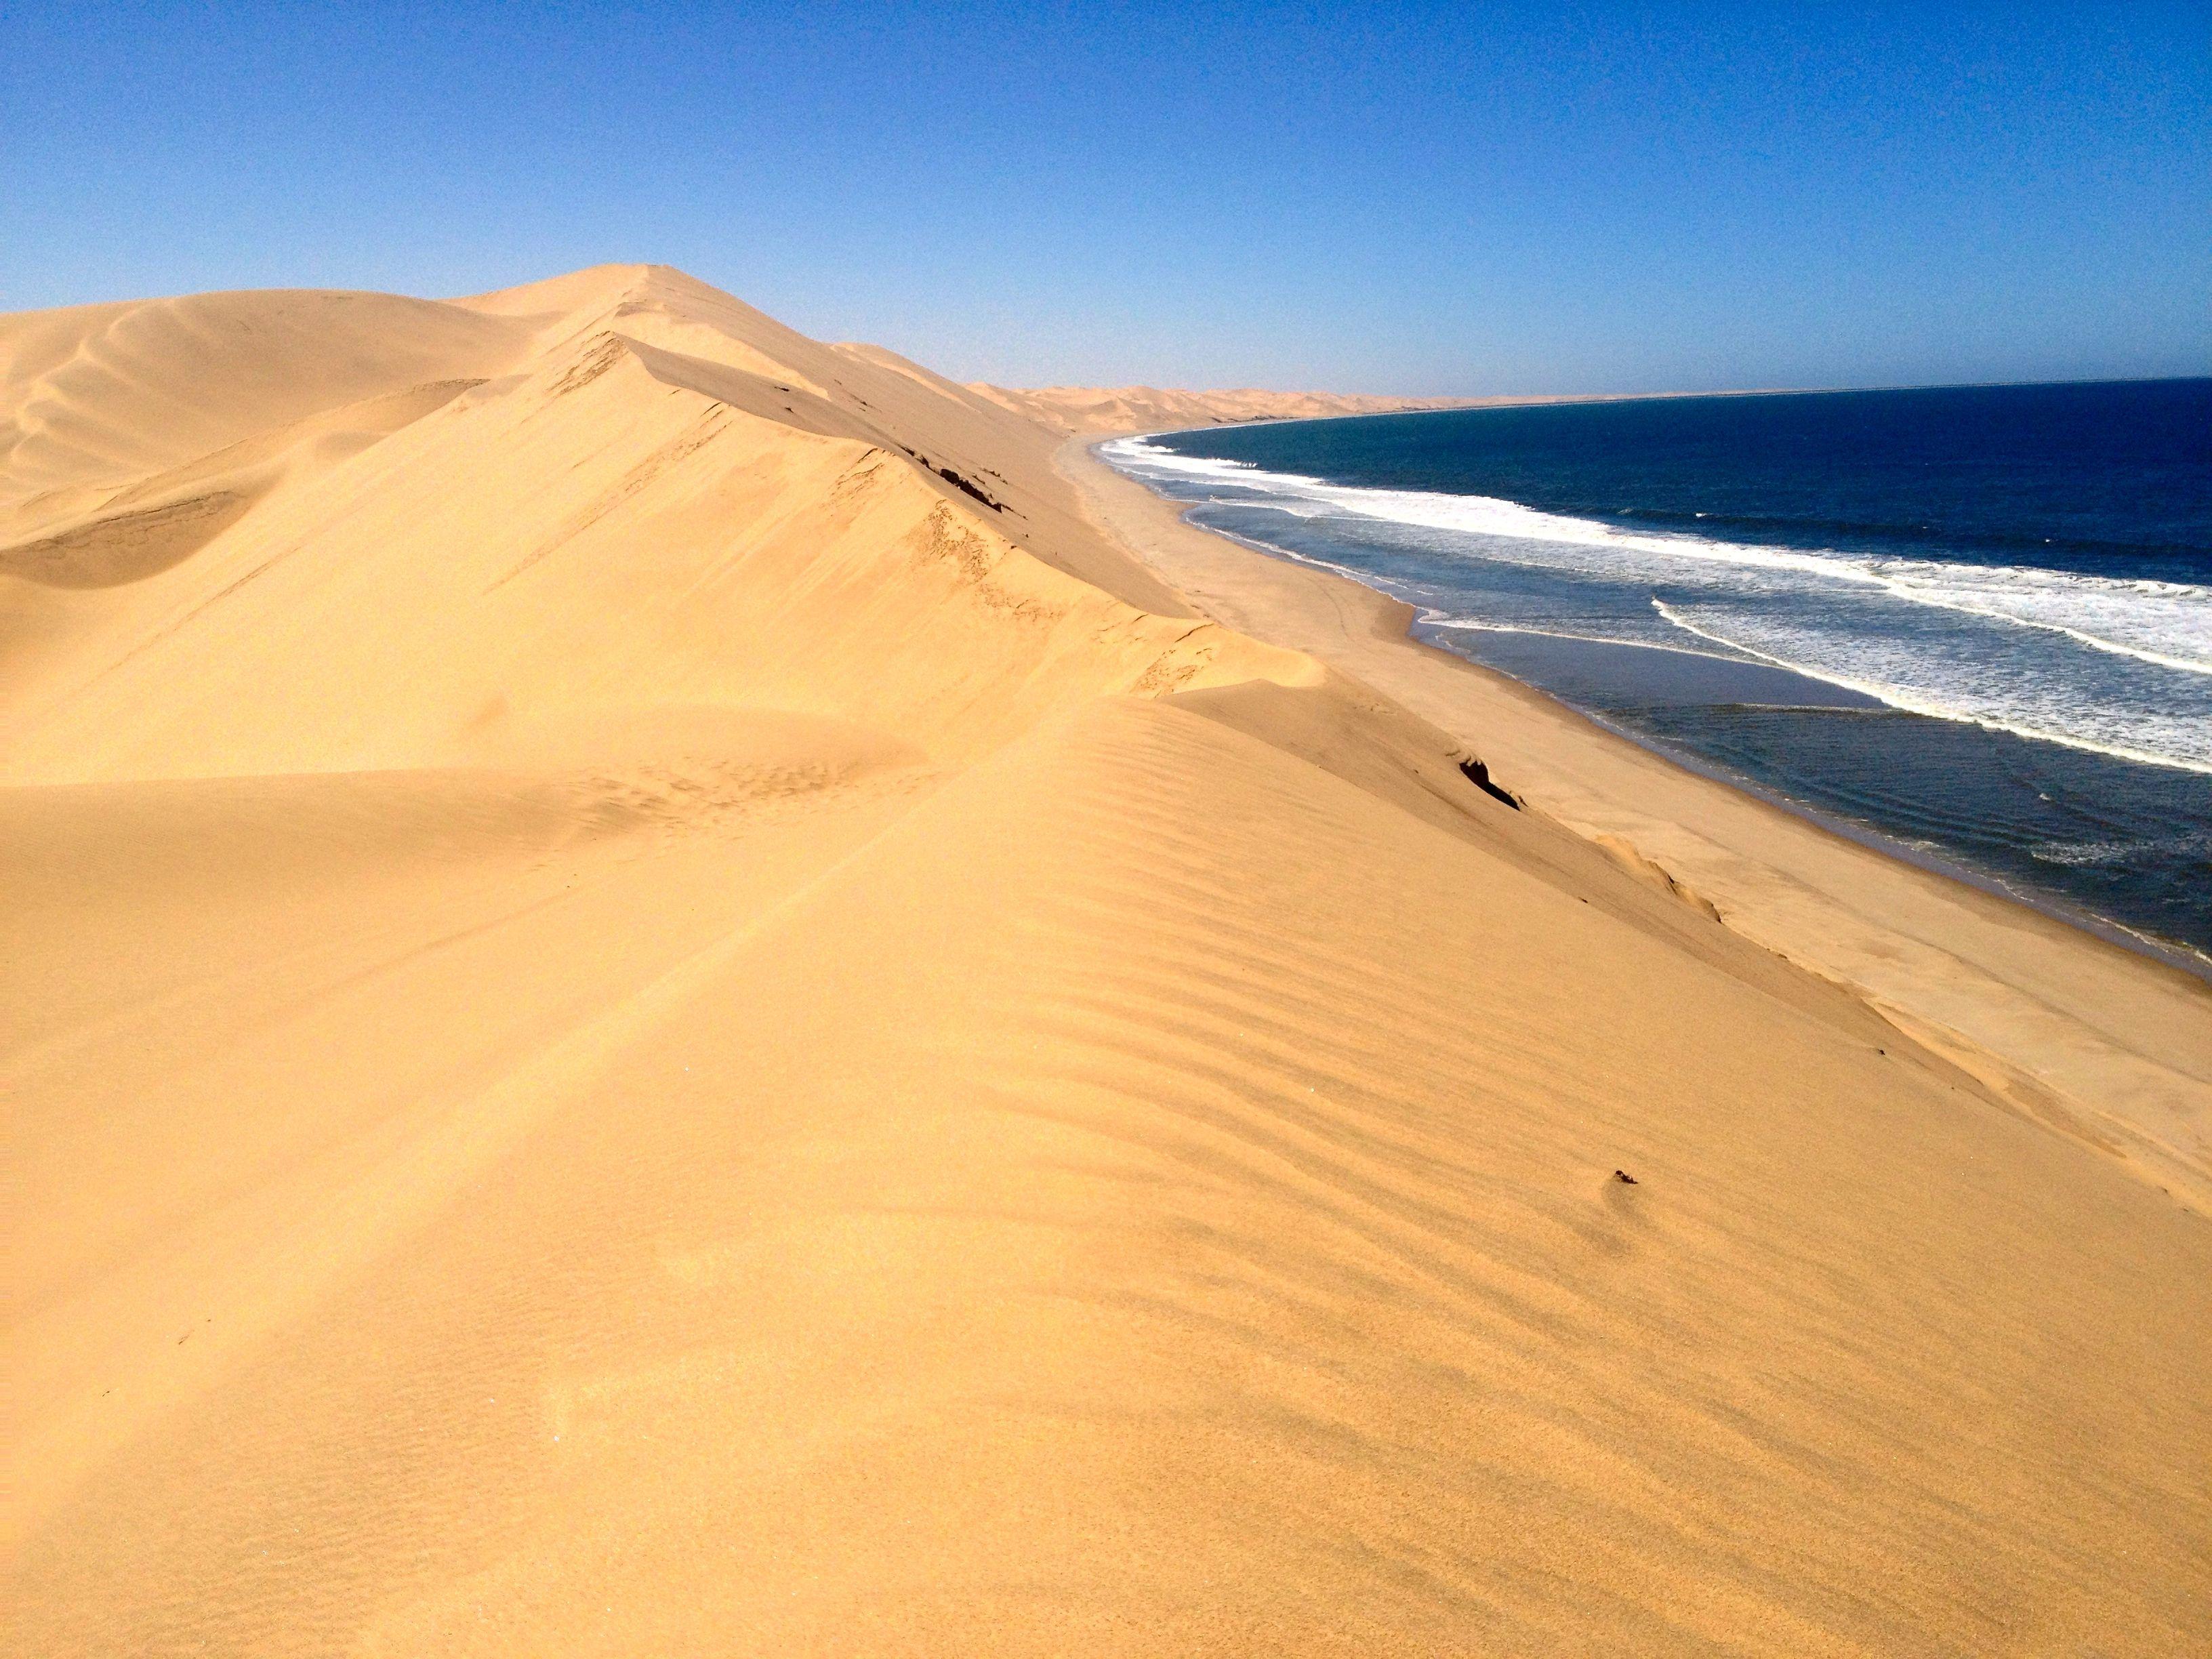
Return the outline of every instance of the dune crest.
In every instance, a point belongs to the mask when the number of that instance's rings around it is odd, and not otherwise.
[[[1878,1011],[1741,938],[1665,871],[1476,786],[1463,745],[1340,671],[1211,622],[1095,523],[1052,462],[1076,408],[956,385],[879,348],[818,343],[665,266],[611,266],[448,303],[361,295],[227,295],[0,319],[0,866],[8,871],[9,1376],[0,1485],[10,1652],[1076,1651],[2191,1651],[2212,1600],[2212,1226]]]

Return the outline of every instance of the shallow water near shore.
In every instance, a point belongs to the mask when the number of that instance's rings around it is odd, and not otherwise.
[[[1451,411],[1176,433],[1101,445],[1101,458],[1188,507],[1193,521],[1279,555],[1328,567],[1416,605],[1421,638],[1523,680],[1647,742],[2033,901],[2099,919],[2200,967],[2212,957],[2212,381],[1756,397]]]

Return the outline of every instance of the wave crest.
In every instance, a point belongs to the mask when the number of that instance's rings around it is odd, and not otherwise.
[[[1340,485],[1304,475],[1267,471],[1249,463],[1181,455],[1140,437],[1101,445],[1101,453],[1118,464],[1261,492],[1287,510],[1321,508],[1425,529],[1643,555],[1662,560],[1787,573],[1875,589],[1905,603],[2063,635],[2086,647],[2184,672],[2212,677],[2212,586],[2174,581],[2121,579],[2013,565],[1984,565],[1934,560],[1888,559],[1723,541],[1695,535],[1626,531],[1594,520],[1547,513],[1499,498]]]

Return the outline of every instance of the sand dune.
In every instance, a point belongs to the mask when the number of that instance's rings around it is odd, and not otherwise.
[[[872,348],[817,344],[675,271],[617,266],[447,304],[354,295],[228,295],[0,319],[9,427],[0,499],[0,831],[10,1133],[4,1528],[9,1652],[2177,1652],[2202,1650],[2212,1569],[2212,1224],[2094,1146],[2034,1121],[1845,990],[1795,968],[1629,857],[1478,789],[1459,741],[1321,659],[1212,623],[1092,519],[1052,463],[1063,427]]]
[[[1160,431],[1261,420],[1304,419],[1458,406],[1501,400],[1398,398],[1351,394],[1276,392],[1252,389],[1203,392],[1140,386],[1107,388],[1060,386],[1034,389],[1011,389],[978,383],[969,389],[1052,429],[1067,433],[1093,433]]]

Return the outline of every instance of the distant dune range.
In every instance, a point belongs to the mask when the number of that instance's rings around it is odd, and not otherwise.
[[[1258,420],[1308,419],[1522,401],[1518,399],[1424,399],[1341,394],[1281,392],[1248,389],[1201,392],[1139,386],[1115,388],[1053,387],[1029,390],[1007,389],[978,383],[967,388],[1043,425],[1066,433],[1164,431]]]
[[[1496,744],[1468,742],[1327,660],[1212,622],[1054,462],[1068,432],[1342,410],[1336,399],[963,388],[879,349],[818,344],[666,268],[622,266],[452,303],[305,291],[210,295],[0,318],[0,957],[7,964],[6,1650],[11,1653],[2202,1653],[2212,1614],[2212,1237],[2196,1187],[2212,1028],[2202,988],[2024,915],[2010,927],[2081,990],[2050,997],[2078,1069],[2167,1103],[2112,1123],[1754,941],[1730,891],[1695,892],[1630,842],[1576,834],[1510,764],[1542,727],[1501,702]],[[1383,641],[1389,616],[1309,586],[1348,639]]]

